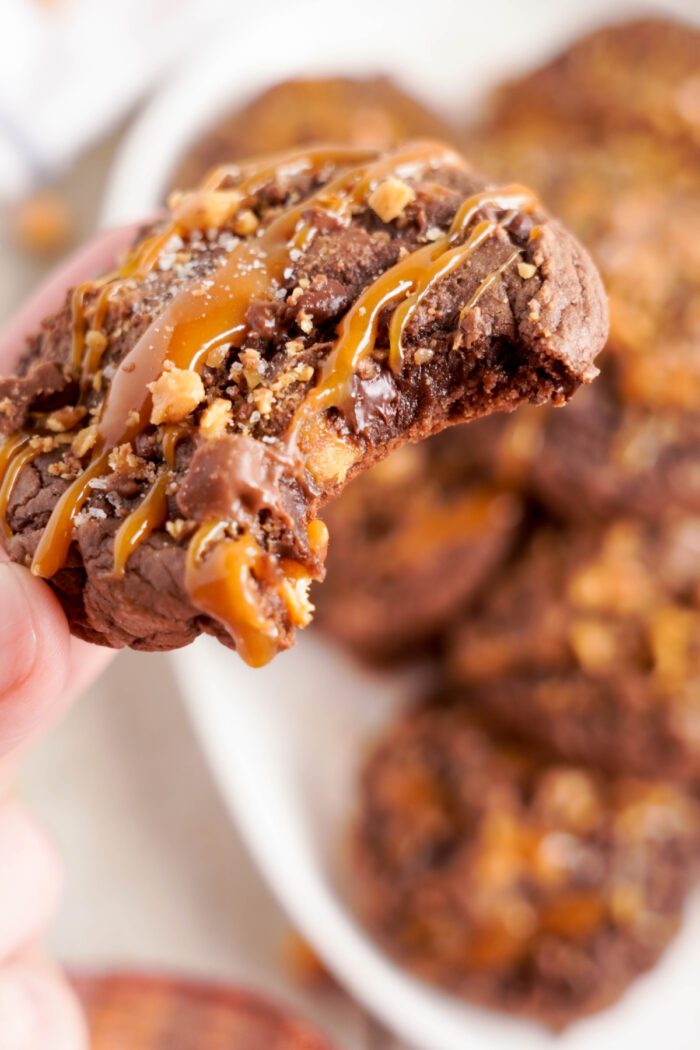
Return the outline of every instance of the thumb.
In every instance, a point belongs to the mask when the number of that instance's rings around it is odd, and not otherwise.
[[[64,698],[70,655],[69,634],[64,614],[49,587],[20,566],[6,563],[0,565],[0,756],[14,749],[52,717]]]

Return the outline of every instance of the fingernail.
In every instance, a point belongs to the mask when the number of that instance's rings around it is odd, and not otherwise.
[[[0,974],[0,1050],[33,1050],[37,1045],[38,1019],[35,997],[22,972],[14,972],[10,970]]]
[[[6,563],[0,565],[0,701],[4,694],[20,685],[31,672],[35,661],[37,640],[28,595],[23,582],[23,575],[26,570],[16,565]]]

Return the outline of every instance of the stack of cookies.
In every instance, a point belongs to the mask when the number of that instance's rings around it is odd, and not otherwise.
[[[331,631],[372,661],[414,653],[421,645],[435,666],[435,695],[388,730],[364,768],[357,835],[360,907],[385,947],[415,972],[473,1000],[533,1016],[556,1028],[607,1004],[658,957],[676,929],[700,859],[700,819],[696,794],[700,779],[700,33],[676,23],[645,21],[598,31],[534,74],[500,89],[484,122],[469,131],[467,152],[501,178],[528,182],[585,242],[606,279],[611,308],[611,335],[600,378],[563,409],[530,409],[456,430],[361,479],[331,511],[334,537],[327,585],[319,595],[319,617]]]
[[[173,184],[189,183],[214,163],[328,139],[379,148],[424,135],[452,140],[498,179],[535,186],[543,202],[582,238],[604,275],[610,297],[611,334],[600,377],[563,409],[528,409],[470,424],[399,452],[356,481],[325,513],[332,537],[326,582],[315,597],[321,626],[367,661],[387,663],[427,655],[435,681],[430,697],[388,729],[366,761],[360,788],[356,841],[358,907],[381,942],[402,965],[472,1001],[531,1016],[557,1029],[614,1001],[637,975],[656,961],[676,931],[700,861],[700,404],[700,33],[678,23],[648,19],[598,31],[534,73],[502,87],[480,125],[456,130],[384,79],[295,81],[278,84],[211,130],[187,157]],[[528,264],[518,263],[519,276],[528,281]]]

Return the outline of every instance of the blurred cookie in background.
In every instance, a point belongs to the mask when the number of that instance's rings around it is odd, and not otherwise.
[[[611,331],[601,379],[564,411],[538,413],[538,431],[520,464],[521,474],[531,476],[535,491],[567,517],[606,517],[626,510],[657,518],[670,506],[700,511],[700,174],[700,31],[678,23],[645,20],[608,28],[580,40],[554,62],[498,91],[487,119],[470,133],[470,153],[500,177],[524,179],[536,187],[546,205],[573,227],[593,255],[602,272],[610,298]]]
[[[451,705],[443,700],[408,715],[389,728],[368,759],[362,779],[357,840],[359,908],[380,941],[401,965],[457,994],[495,1008],[531,1016],[556,1029],[615,1000],[634,977],[654,963],[677,930],[684,898],[696,872],[700,828],[697,802],[679,789],[663,782],[610,777],[572,765],[547,761],[535,752],[488,734],[462,704]]]
[[[609,770],[700,780],[700,518],[682,517],[655,527],[632,519],[619,519],[598,530],[540,528],[527,546],[490,585],[478,605],[453,631],[448,662],[451,677],[490,722],[546,747],[559,756]]]
[[[327,563],[327,577],[317,596],[317,622],[365,658],[383,660],[405,654],[436,634],[477,595],[484,582],[508,554],[517,539],[523,511],[519,497],[481,477],[473,462],[470,434],[459,429],[453,434],[440,434],[419,445],[405,446],[364,476],[354,480],[341,498],[325,510],[324,517],[332,536]],[[483,420],[470,425],[470,431],[483,429]]]
[[[332,1050],[330,1044],[305,1022],[290,1016],[274,1005],[251,993],[235,988],[173,978],[118,973],[101,976],[77,977],[74,983],[87,1014],[92,1050],[224,1050],[325,1050]]]
[[[274,85],[254,98],[241,108],[229,112],[188,151],[172,180],[172,188],[183,188],[195,185],[210,168],[219,164],[321,142],[385,149],[409,139],[429,137],[457,143],[458,133],[447,122],[404,91],[387,76],[362,78],[343,77],[287,80]]]
[[[698,77],[700,32],[692,26],[670,18],[646,17],[607,25],[581,37],[553,61],[530,75],[504,87],[497,98],[498,108],[504,121],[520,126],[523,113],[528,120],[535,112],[543,124],[569,122],[574,137],[579,138],[584,134],[594,137],[613,131],[640,130],[664,138],[700,144],[700,81]],[[583,114],[586,119],[585,131],[575,126]]]

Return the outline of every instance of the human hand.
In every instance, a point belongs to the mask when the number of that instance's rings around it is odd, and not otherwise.
[[[48,585],[21,566],[10,564],[0,547],[0,1050],[85,1050],[87,1037],[78,1006],[60,974],[42,958],[36,946],[56,907],[61,887],[61,868],[56,852],[30,813],[18,801],[7,797],[7,787],[12,771],[29,740],[55,720],[70,700],[94,678],[109,659],[110,651],[86,644],[70,635],[65,615]],[[0,375],[11,371],[29,336],[38,330],[42,319],[60,307],[68,287],[109,268],[134,237],[134,228],[124,228],[101,235],[56,270],[25,305],[0,337]]]

